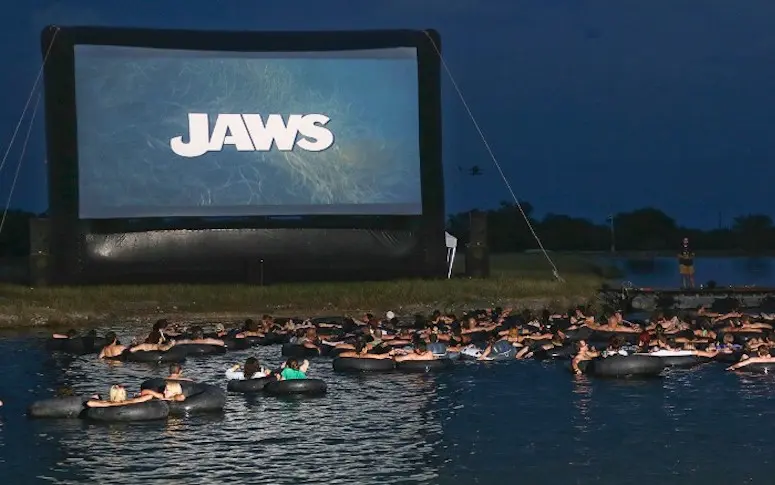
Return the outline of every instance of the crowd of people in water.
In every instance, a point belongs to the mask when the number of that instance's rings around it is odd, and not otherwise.
[[[156,400],[182,404],[188,398],[187,383],[194,382],[183,375],[181,363],[188,357],[248,350],[257,345],[280,345],[284,361],[278,368],[267,366],[252,356],[223,370],[228,390],[263,390],[271,383],[308,380],[312,364],[320,365],[319,357],[332,357],[334,370],[369,372],[402,370],[427,372],[449,367],[452,361],[563,360],[572,373],[617,377],[656,375],[668,367],[690,367],[714,361],[726,362],[727,370],[764,372],[775,371],[775,341],[771,335],[775,315],[746,311],[713,312],[704,307],[688,312],[660,311],[641,319],[625,318],[621,311],[612,311],[600,318],[581,306],[559,314],[545,310],[539,314],[505,308],[496,308],[473,311],[460,316],[437,311],[430,315],[401,320],[391,311],[381,318],[368,313],[359,318],[336,317],[311,319],[275,318],[268,315],[228,328],[219,323],[206,332],[203,326],[157,320],[148,334],[125,344],[111,331],[100,337],[93,331],[81,337],[75,330],[53,335],[51,349],[65,351],[69,348],[80,354],[96,353],[99,359],[163,363],[169,366],[169,374],[161,385],[146,387],[130,396],[122,385],[112,385],[106,397],[94,395],[84,402],[86,408],[102,408],[132,405]],[[292,392],[304,392],[306,382],[285,385]]]

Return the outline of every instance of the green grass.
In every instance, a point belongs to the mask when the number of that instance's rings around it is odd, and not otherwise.
[[[377,282],[331,283],[305,283],[264,286],[236,285],[157,285],[33,288],[16,285],[0,285],[0,323],[6,326],[86,323],[90,321],[121,320],[162,316],[198,315],[203,318],[234,318],[269,313],[276,315],[350,314],[366,311],[380,312],[392,310],[400,314],[437,309],[449,310],[500,305],[522,307],[562,306],[593,298],[606,275],[605,269],[588,259],[570,255],[552,255],[565,282],[556,282],[546,261],[540,254],[506,254],[491,256],[492,278],[476,280],[461,277],[450,280],[408,280]],[[463,272],[464,257],[455,264],[455,272]]]

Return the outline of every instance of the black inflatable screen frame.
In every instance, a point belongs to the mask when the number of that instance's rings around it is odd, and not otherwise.
[[[280,274],[293,279],[293,271],[315,278],[335,273],[334,268],[361,280],[367,269],[382,270],[383,277],[441,277],[446,273],[445,222],[441,135],[440,59],[435,49],[441,49],[440,35],[434,30],[333,31],[311,32],[239,32],[48,26],[41,32],[41,47],[46,63],[44,68],[49,191],[50,251],[55,283],[80,284],[95,280],[111,282],[165,280],[192,281],[191,267],[209,281],[217,270],[225,272],[227,280],[244,278],[240,269],[260,265],[260,278],[248,269],[248,279],[269,279]],[[334,216],[203,218],[196,217],[87,220],[78,217],[78,153],[74,46],[80,44],[243,52],[360,50],[415,46],[418,56],[422,216]],[[317,277],[311,271],[312,265],[320,270]]]

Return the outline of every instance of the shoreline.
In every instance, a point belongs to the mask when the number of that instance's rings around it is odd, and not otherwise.
[[[174,284],[162,285],[119,285],[31,288],[27,285],[0,284],[0,330],[91,328],[117,325],[126,327],[147,326],[159,318],[210,323],[233,323],[267,314],[279,317],[360,316],[366,313],[383,314],[389,310],[406,319],[418,313],[428,314],[437,309],[446,313],[459,313],[474,309],[499,307],[539,311],[545,308],[564,311],[573,306],[597,302],[601,286],[616,272],[612,266],[580,255],[556,255],[554,259],[565,282],[555,281],[544,255],[511,253],[491,256],[491,277],[484,279],[457,277],[450,279],[294,283],[259,286],[245,284],[195,285]],[[454,273],[464,272],[465,256],[457,259]]]
[[[169,311],[151,310],[128,311],[121,314],[113,312],[102,313],[88,312],[59,312],[55,315],[33,314],[26,316],[10,315],[6,313],[0,313],[0,334],[25,333],[43,330],[66,330],[72,328],[78,330],[86,330],[114,325],[128,329],[149,327],[158,319],[165,318],[173,322],[199,323],[209,325],[220,323],[230,326],[241,322],[248,318],[258,319],[264,314],[269,314],[275,317],[286,317],[312,318],[328,316],[348,316],[357,318],[369,312],[379,316],[391,310],[400,318],[405,320],[418,313],[427,315],[437,310],[447,313],[461,313],[475,309],[496,307],[511,308],[522,310],[540,311],[545,308],[556,309],[564,309],[581,304],[590,304],[590,298],[580,295],[563,297],[539,297],[504,300],[478,304],[438,305],[431,304],[399,305],[381,308],[358,308],[345,310],[336,308],[298,309],[278,308],[274,310],[266,308],[259,311],[197,311],[170,309]]]

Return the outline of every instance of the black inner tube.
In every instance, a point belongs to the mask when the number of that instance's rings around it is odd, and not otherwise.
[[[220,354],[226,353],[227,349],[225,346],[209,344],[199,344],[196,343],[192,344],[181,344],[173,346],[168,352],[171,352],[176,349],[181,352],[185,353],[185,355],[190,357]]]
[[[333,360],[333,370],[339,372],[387,372],[395,370],[395,362],[391,359],[350,358],[346,357],[338,357]]]
[[[452,360],[448,359],[435,359],[433,360],[409,360],[396,363],[396,370],[403,372],[428,372],[444,370],[451,368],[454,364]]]
[[[170,410],[167,402],[159,400],[152,400],[144,402],[117,406],[87,408],[85,415],[88,420],[107,422],[120,422],[141,421],[160,420],[168,417]]]
[[[327,386],[325,382],[319,379],[292,379],[286,380],[271,382],[264,387],[265,392],[271,395],[278,396],[318,396],[326,394],[327,390]]]
[[[257,378],[241,380],[229,380],[227,384],[227,389],[229,392],[242,393],[252,393],[261,392],[268,383],[277,380],[273,377],[263,377],[261,378]]]
[[[201,413],[222,411],[226,403],[226,395],[221,389],[213,385],[198,383],[193,386],[192,392],[188,393],[184,392],[186,399],[183,401],[168,401],[169,409],[170,416],[181,416]]]
[[[310,357],[315,357],[320,355],[319,349],[315,348],[309,348],[303,345],[293,344],[287,343],[282,346],[281,352],[282,356],[299,358]]]
[[[664,363],[660,357],[641,355],[620,356],[616,355],[611,357],[601,358],[597,358],[589,362],[585,372],[595,376],[606,377],[655,377],[660,375],[664,368]]]
[[[67,396],[69,397],[53,398],[36,401],[30,405],[27,411],[28,418],[79,418],[85,411],[85,404],[89,398],[78,396]]]

